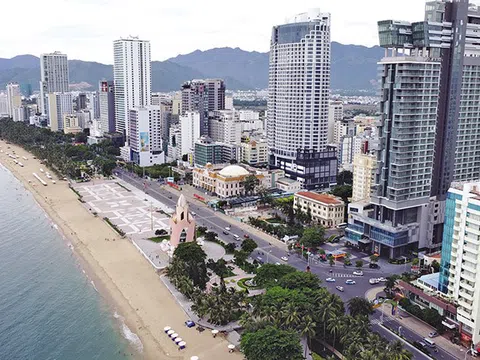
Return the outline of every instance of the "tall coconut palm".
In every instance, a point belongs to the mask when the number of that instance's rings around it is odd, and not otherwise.
[[[310,348],[310,344],[311,338],[315,336],[316,332],[316,324],[310,316],[306,316],[303,321],[301,325],[301,336],[306,336],[307,344],[308,345],[305,349],[305,357],[306,359],[307,347]]]
[[[334,316],[330,317],[327,323],[327,328],[333,335],[333,346],[335,349],[336,341],[336,336],[342,331],[343,325],[342,320],[343,316],[332,315]]]
[[[387,347],[387,356],[389,360],[411,360],[413,356],[408,350],[404,349],[402,342],[399,340],[398,340],[391,342]]]
[[[370,315],[373,311],[373,307],[371,302],[368,300],[362,297],[354,297],[349,300],[348,304],[348,308],[351,316],[355,317],[358,315],[362,315],[366,316]]]

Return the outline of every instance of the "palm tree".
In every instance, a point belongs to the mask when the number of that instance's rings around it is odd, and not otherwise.
[[[307,347],[310,348],[310,342],[311,338],[315,336],[316,332],[316,324],[310,316],[305,316],[304,321],[301,326],[302,326],[301,331],[301,337],[306,336],[307,341],[307,345],[305,348],[305,354],[304,356],[306,359]]]
[[[360,297],[354,297],[349,300],[348,305],[349,311],[351,316],[355,317],[358,315],[363,315],[367,316],[371,314],[373,312],[373,308],[371,303],[367,299]]]
[[[334,304],[330,301],[328,301],[331,297],[327,297],[324,302],[320,304],[320,307],[319,312],[320,320],[323,324],[324,331],[323,340],[326,341],[326,326],[329,319],[333,316],[337,314],[337,312]]]
[[[287,305],[282,308],[282,315],[284,315],[285,323],[285,324],[294,328],[296,328],[299,323],[300,319],[299,312],[298,314],[297,307],[292,303],[288,303]]]
[[[386,279],[385,286],[385,292],[390,293],[393,288],[394,288],[396,284],[397,276],[393,275],[392,276],[388,276]]]
[[[335,349],[336,338],[337,334],[341,332],[344,324],[342,322],[343,316],[341,316],[333,315],[328,321],[327,325],[327,329],[333,334],[333,346]]]
[[[399,340],[398,340],[391,342],[387,347],[387,358],[390,360],[411,360],[413,356],[410,352],[405,349],[404,348],[402,342]]]

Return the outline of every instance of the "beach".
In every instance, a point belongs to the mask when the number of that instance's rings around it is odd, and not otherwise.
[[[232,354],[227,349],[228,342],[221,337],[213,338],[209,331],[200,333],[183,325],[187,317],[152,267],[127,238],[122,238],[107,224],[100,218],[95,216],[78,200],[78,196],[69,188],[68,181],[60,180],[51,172],[55,184],[39,170],[49,171],[40,161],[18,146],[0,140],[0,163],[10,170],[33,195],[35,199],[48,215],[55,227],[65,238],[81,261],[83,268],[88,275],[99,294],[108,304],[117,317],[121,317],[126,325],[120,331],[135,344],[138,351],[134,356],[143,359],[188,359],[195,355],[201,359],[243,359],[242,355],[237,352]],[[180,351],[162,330],[167,325],[176,330],[187,344],[187,349]],[[14,153],[24,166],[17,165],[6,153]],[[44,186],[34,177],[34,172],[49,185]]]

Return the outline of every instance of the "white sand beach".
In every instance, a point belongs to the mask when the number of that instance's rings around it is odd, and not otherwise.
[[[74,251],[79,257],[87,273],[94,283],[99,293],[116,312],[123,317],[128,328],[139,337],[143,345],[143,352],[137,356],[143,359],[188,359],[195,354],[200,360],[209,359],[244,359],[240,353],[228,353],[228,342],[221,337],[213,338],[208,330],[201,334],[193,328],[189,329],[183,324],[187,317],[152,267],[127,238],[122,238],[100,218],[95,216],[86,209],[78,199],[77,195],[69,188],[68,183],[51,174],[56,183],[52,183],[40,169],[48,171],[40,161],[18,146],[0,140],[0,163],[10,170],[32,194],[61,232],[74,247]],[[176,330],[187,344],[187,349],[180,351],[162,330],[167,325]],[[24,167],[14,163],[14,159],[6,154],[14,152]],[[34,177],[34,172],[49,184],[45,187]]]

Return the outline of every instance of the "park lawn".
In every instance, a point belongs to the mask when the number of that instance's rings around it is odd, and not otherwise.
[[[168,240],[170,239],[170,235],[164,235],[160,236],[157,236],[149,238],[147,239],[151,241],[152,241],[156,243],[160,243],[164,240]]]

